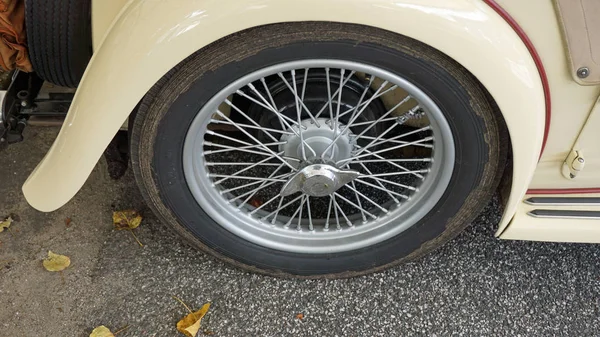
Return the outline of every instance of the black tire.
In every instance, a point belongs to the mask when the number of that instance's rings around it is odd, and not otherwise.
[[[411,39],[385,31],[357,25],[312,22],[268,25],[240,32],[211,44],[188,58],[162,78],[148,93],[142,102],[131,131],[132,163],[137,181],[148,203],[160,218],[195,246],[225,261],[248,270],[278,276],[315,277],[349,277],[381,270],[418,257],[440,246],[461,232],[489,201],[497,185],[498,172],[503,166],[504,156],[500,139],[498,117],[486,98],[486,93],[465,69],[438,51]],[[319,57],[338,58],[371,63],[402,75],[426,92],[442,110],[455,136],[456,158],[453,174],[446,192],[430,212],[416,224],[393,238],[365,248],[342,253],[308,255],[279,251],[263,247],[239,238],[216,223],[199,207],[187,186],[182,166],[183,142],[189,125],[203,104],[231,81],[258,69],[284,61]]]
[[[81,79],[92,54],[91,19],[90,15],[91,5],[91,0],[25,0],[25,15],[29,54],[34,71],[45,80],[58,85],[68,87],[77,87]]]

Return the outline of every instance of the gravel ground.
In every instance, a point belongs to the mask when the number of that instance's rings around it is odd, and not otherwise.
[[[40,213],[28,206],[19,188],[50,145],[58,130],[49,128],[29,128],[26,133],[26,141],[11,147],[4,153],[0,173],[0,216],[17,213],[22,219],[0,234],[0,336],[88,336],[93,326],[106,325],[114,331],[129,325],[119,336],[177,336],[175,324],[187,311],[171,296],[177,296],[195,309],[212,300],[212,306],[202,325],[215,336],[408,336],[417,335],[600,336],[600,246],[591,245],[500,241],[492,237],[500,215],[493,201],[470,228],[454,241],[421,260],[370,276],[341,280],[286,280],[250,274],[221,263],[183,244],[145,208],[130,172],[120,181],[110,181],[102,161],[77,197],[55,213]],[[128,231],[113,231],[111,221],[111,211],[125,208],[139,208],[146,217],[136,233],[145,246],[141,249]],[[70,256],[73,264],[61,274],[44,271],[40,261],[49,250]],[[72,218],[71,227],[64,226],[66,217]],[[295,318],[300,312],[304,315],[303,321]]]

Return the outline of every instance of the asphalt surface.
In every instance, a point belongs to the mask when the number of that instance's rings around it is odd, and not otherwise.
[[[449,335],[468,336],[600,336],[600,245],[500,241],[492,237],[500,215],[493,201],[469,229],[452,242],[421,260],[370,276],[341,280],[287,280],[250,274],[219,262],[187,246],[159,222],[144,205],[130,172],[120,181],[112,181],[106,172],[106,164],[101,162],[76,198],[54,213],[41,213],[28,206],[21,193],[20,186],[50,146],[58,129],[31,128],[26,131],[26,141],[11,147],[0,156],[0,217],[15,212],[21,219],[0,235],[0,336],[88,336],[94,326],[104,325],[115,331],[124,326],[130,327],[117,336],[182,336],[175,331],[175,324],[187,311],[172,296],[178,296],[192,308],[213,301],[202,328],[216,336],[443,336]],[[136,234],[145,247],[139,247],[129,232],[112,230],[111,211],[125,208],[141,209],[145,218]],[[49,250],[70,256],[72,265],[61,274],[44,271],[41,262]],[[73,220],[69,228],[64,223],[67,216]]]

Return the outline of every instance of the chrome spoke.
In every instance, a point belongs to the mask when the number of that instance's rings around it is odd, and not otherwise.
[[[254,189],[239,195],[233,198],[228,200],[229,202],[233,202],[249,195],[246,199],[237,206],[237,208],[240,208],[247,204],[250,199],[260,190],[270,186],[277,183],[282,183],[278,181],[262,181],[260,182],[256,182],[261,184],[261,185]]]
[[[366,150],[367,153],[379,159],[380,160],[400,169],[403,171],[409,171],[409,169],[408,169],[403,166],[399,164],[380,155],[372,152],[368,150]],[[361,164],[369,161],[367,160],[358,160],[360,161],[355,161],[349,162],[352,164]],[[422,180],[423,176],[417,173],[413,174]],[[360,149],[359,145],[357,147]]]
[[[296,210],[289,219],[287,223],[283,227],[287,229],[290,226],[293,220],[300,211],[301,213],[301,207],[300,207],[296,209]],[[303,195],[301,195],[300,198],[300,203],[302,204],[303,201],[305,196]]]
[[[225,135],[212,131],[210,131],[210,130],[205,133],[208,135],[216,136],[220,138],[221,138],[235,142],[245,145],[255,147],[259,147],[260,145],[247,142]],[[274,143],[262,144],[264,145],[271,146],[275,146],[284,144],[286,143],[282,141],[272,142]]]
[[[399,183],[389,180],[378,177],[375,177],[371,176],[369,177],[365,177],[367,178],[378,181],[379,182],[385,183],[393,185],[404,188],[410,190],[415,191],[419,190],[417,188],[403,184]]]
[[[375,138],[368,144],[360,149],[355,155],[359,155],[366,150],[371,147],[379,146],[386,143],[390,141],[397,141],[397,139],[403,138],[410,135],[421,132],[425,131],[430,130],[431,126],[427,126],[422,128],[401,134],[388,139],[385,139],[379,142],[376,142],[381,139],[381,136]],[[402,142],[399,144],[414,144],[414,142]],[[422,145],[429,145],[432,149],[434,145],[428,144],[419,144]],[[433,141],[433,137],[428,137],[432,139]],[[386,134],[384,132],[382,135]],[[392,127],[394,126],[396,125],[392,125]]]
[[[370,102],[374,99],[373,96],[366,102],[367,104],[359,111],[353,114],[348,123],[344,128],[332,141],[328,147],[324,150],[322,156],[321,154],[321,158],[324,158],[324,154],[331,149],[331,148],[338,140],[349,129],[352,124],[360,115],[366,108]],[[377,92],[376,93],[380,91],[388,82],[384,81],[380,86]]]
[[[256,163],[239,170],[234,173],[231,174],[229,178],[224,178],[215,182],[215,185],[221,184],[223,182],[251,169],[260,165],[261,164],[274,158],[274,156],[270,156]],[[283,152],[278,153],[282,155]],[[275,172],[279,170],[279,169],[275,171]]]
[[[372,159],[362,160],[354,162],[355,163],[370,163],[385,162],[389,163],[402,162],[430,162],[433,160],[430,158],[409,158],[391,159],[387,159],[383,158],[385,159]]]
[[[227,99],[225,102],[227,104],[232,108],[238,113],[244,117],[252,124],[257,127],[261,130],[265,131],[266,129],[259,124],[238,108],[232,102]],[[254,138],[250,135],[246,133],[248,132],[245,130],[227,116],[217,109],[216,113],[239,130],[245,133],[252,138]],[[279,141],[272,134],[268,132],[263,132],[274,141]]]
[[[267,178],[258,177],[246,176],[234,176],[219,174],[215,174],[211,173],[207,175],[209,176],[207,177],[216,178],[221,178],[230,177],[233,179],[249,180],[264,181],[284,182],[288,181],[283,179]]]
[[[362,130],[360,134],[356,136],[359,137],[363,135],[378,123],[390,114],[400,106],[405,103],[412,98],[411,97],[410,95],[408,95],[402,100],[393,107],[390,109],[375,121],[370,125],[363,130]],[[348,128],[352,126],[352,122],[350,122],[347,127]]]
[[[274,225],[277,218],[277,216],[279,212],[282,207],[282,203],[285,197],[284,196],[280,196],[280,200],[274,215],[271,221],[271,224]],[[265,217],[268,218],[268,217],[269,216]]]
[[[291,130],[291,132],[285,132],[289,135],[294,134],[297,136],[301,137],[301,140],[306,147],[311,151],[313,156],[317,155],[312,147],[304,141],[300,134],[304,128],[299,126],[299,131],[296,131],[283,117],[288,117],[278,112],[276,107],[274,101],[272,101],[272,105],[268,102],[266,100],[255,87],[251,84],[247,85],[255,92],[255,94],[259,96],[268,107],[261,104],[261,105],[274,113],[278,118],[282,128],[287,128],[287,130]],[[300,116],[298,116],[298,120],[295,125],[301,125]],[[268,130],[272,130],[274,129],[264,128]],[[255,102],[259,105],[261,103]],[[273,130],[277,132],[280,130]],[[284,144],[287,142],[283,142]]]
[[[302,198],[300,203],[298,217],[297,230],[300,231],[302,230],[301,223],[302,219],[302,215],[305,201],[307,197],[308,196],[304,195],[304,198]]]
[[[213,119],[210,123],[219,124],[223,124],[227,125],[243,127],[244,128],[260,130],[272,132],[285,135],[293,135],[293,132],[289,132],[287,131],[274,129],[260,126],[251,125],[240,123],[230,123],[225,121]]]
[[[340,117],[342,117],[349,113],[365,106],[369,104],[372,100],[371,101],[363,102],[356,105],[358,106],[349,109],[341,113]],[[398,88],[398,86],[397,85],[393,85],[393,86],[379,93],[375,93],[372,98],[373,100],[378,98],[388,93],[389,92],[394,90]],[[354,126],[358,125],[363,123],[354,123],[353,126]],[[373,81],[371,80],[369,83],[369,87],[370,87]],[[373,123],[369,121],[364,123]],[[366,90],[365,93],[367,92]]]
[[[400,203],[400,201],[386,188],[385,187],[380,181],[376,181],[380,187],[384,189],[385,191],[396,204]],[[372,170],[371,172],[362,162],[360,163],[359,163],[367,173],[372,174]]]
[[[295,98],[300,105],[307,113],[311,120],[318,126],[320,126],[320,124],[313,115],[310,111],[300,99],[297,92],[296,87],[295,74],[295,70],[291,71],[293,79],[294,86],[293,88],[285,78],[282,73],[278,73],[279,76],[288,88],[293,94]],[[301,108],[300,111],[302,111]]]
[[[334,195],[334,206],[338,209],[340,213],[346,221],[346,223],[348,227],[352,227],[354,226],[350,220],[347,217],[345,213],[341,207],[337,202],[335,198],[336,196],[347,202],[349,202],[347,199],[342,197],[339,193],[335,192]],[[339,224],[339,220],[338,223],[339,229],[341,229],[341,227]],[[350,204],[354,204],[352,203],[350,202]]]
[[[249,214],[251,215],[255,213],[264,207],[268,205],[273,201],[277,199],[279,196],[280,195],[276,195],[270,199],[266,202],[260,205],[260,206],[255,208],[255,209],[248,213]]]
[[[269,90],[267,86],[264,78],[261,78],[261,82],[266,91],[269,98],[272,106],[274,107],[276,114],[276,115],[283,125],[284,121],[288,121],[293,124],[299,126],[297,127],[301,127],[301,126],[297,124],[297,122],[290,118],[280,113]],[[291,128],[289,124],[285,123],[286,125],[287,126]]]
[[[241,189],[256,185],[262,183],[262,181],[255,181],[250,183],[238,186],[229,189],[223,190],[219,190],[220,194],[224,194],[228,193]],[[276,179],[277,179],[286,177],[290,175],[290,173],[286,173],[281,175],[273,177],[271,178]]]
[[[338,164],[355,161],[357,159],[373,155],[402,148],[416,144],[422,143],[428,141],[433,140],[433,137],[427,137],[420,140],[399,145],[388,148],[383,149],[372,152],[367,153],[356,156],[338,161],[336,164]]]
[[[342,113],[340,117],[344,116],[345,114],[350,112],[355,111],[351,113],[354,115],[359,108],[363,106],[363,102],[364,98],[368,92],[372,85],[375,79],[375,76],[371,76],[368,84],[363,91],[358,101],[358,104],[352,109],[347,110],[346,112]],[[367,104],[368,106],[368,101]]]
[[[337,91],[332,94],[329,85],[330,82],[329,77],[329,68],[326,68],[326,80],[328,84],[328,100],[315,115],[315,118],[318,118],[332,102],[332,97],[334,97],[337,93]],[[345,80],[343,79],[342,78],[344,87],[347,83],[356,72],[357,71],[351,71],[347,78]],[[330,116],[333,116],[333,111],[331,107],[330,108]]]
[[[303,81],[303,85],[301,95],[301,101],[304,101],[305,94],[307,82],[309,68],[306,68],[305,71]]]
[[[365,210],[361,207],[344,197],[339,193],[335,191],[334,195],[341,199],[352,206],[362,211],[372,218],[372,219],[376,219],[378,217]],[[353,226],[341,209],[341,207],[340,206],[340,210],[349,225],[349,226]],[[345,185],[346,188],[349,185]],[[387,214],[387,209],[386,212]]]
[[[363,223],[367,221],[365,214],[365,212],[362,206],[362,204],[359,195],[356,190],[355,188],[356,188],[354,181],[352,181],[351,184],[354,190],[354,194],[361,213],[361,218],[362,216]]]
[[[259,163],[241,162],[208,162],[207,161],[206,166],[246,166],[250,165],[263,166],[279,166],[282,164],[278,163],[263,163],[257,164]]]
[[[303,195],[302,194],[290,201],[284,205],[279,207],[274,211],[270,213],[261,219],[266,219],[270,217],[272,215],[277,213],[281,210],[292,204],[305,195]],[[280,196],[279,193],[275,198]],[[263,206],[265,205],[264,203]]]
[[[353,126],[356,127],[356,126],[369,125],[373,123],[373,121],[366,121],[364,122],[357,122],[353,123]],[[379,121],[380,122],[396,121],[398,117],[387,117],[389,118],[385,118]],[[366,136],[364,136],[358,137],[357,135],[357,138],[366,138]],[[347,110],[350,111],[352,110]]]
[[[372,145],[374,146],[378,146],[384,143],[401,144],[405,144],[409,143],[408,141],[404,141],[391,139],[385,139],[385,140],[378,144]],[[433,148],[435,147],[431,144],[414,144],[415,146],[427,148]],[[377,137],[366,136],[362,136],[360,137],[355,137],[358,138],[362,138],[366,139],[371,140],[375,139]]]
[[[342,98],[343,86],[344,86],[343,81],[340,81],[340,84],[338,90],[338,98],[336,112],[334,122],[334,128],[333,126],[334,132],[334,136],[336,135],[338,128],[340,111]],[[345,70],[343,69],[342,68],[340,76],[342,80],[344,77]]]
[[[326,220],[324,227],[324,231],[328,231],[329,229],[329,224],[331,212],[333,202],[333,198],[334,197],[330,196],[329,204],[327,213]]]
[[[338,212],[338,205],[335,198],[335,194],[334,193],[331,197],[333,202],[333,206],[336,223],[336,228],[337,230],[341,230],[342,229],[340,224]]]
[[[260,186],[233,199],[228,200],[231,202],[238,199],[243,197],[246,195],[250,194],[238,207],[238,209],[242,207],[244,204],[248,203],[257,192],[278,182],[271,182],[263,181]],[[273,178],[276,173],[285,166],[282,163],[277,169],[268,176],[269,179]],[[292,174],[287,174],[287,176],[291,175]]]
[[[264,103],[263,105],[252,98],[246,95],[242,91],[241,95],[262,106],[268,110],[274,113],[278,119],[282,128],[282,129],[286,129],[291,130],[293,134],[298,134],[285,119],[286,116],[278,112],[276,107],[274,101],[272,101],[272,106],[260,92],[251,84],[248,85],[251,89]],[[310,149],[314,152],[311,147],[306,144]],[[287,134],[292,134],[288,132],[287,132]],[[296,124],[299,125],[301,124]],[[269,129],[272,130],[274,129]]]
[[[384,213],[388,213],[388,210],[383,207],[371,199],[366,196],[362,193],[353,187],[349,185],[345,185],[343,186],[352,190],[352,191],[362,197],[367,201],[378,208]]]
[[[310,196],[307,195],[306,198],[307,211],[308,217],[309,227],[309,231],[314,231],[314,228],[312,218],[312,214],[310,204]]]
[[[383,191],[393,194],[404,199],[409,199],[409,196],[393,191],[389,190],[390,189],[380,187],[376,185],[374,185],[368,182],[361,180],[360,177],[356,179],[355,180],[355,181],[366,185]]]
[[[245,130],[235,125],[240,131],[260,145],[268,152],[280,160],[294,171],[296,170],[296,168],[289,164],[285,159],[278,155],[269,148],[266,146]],[[233,122],[227,116],[218,110],[217,111],[217,112],[220,116],[224,118],[230,122]]]
[[[359,176],[364,178],[367,177],[375,177],[394,176],[403,175],[407,174],[420,173],[426,173],[430,170],[428,169],[420,169],[422,170],[417,170],[401,172],[391,172],[375,174],[367,175],[361,175]]]
[[[221,144],[217,143],[209,142],[205,142],[204,145],[206,146],[210,146],[220,148],[224,150],[208,150],[204,152],[205,155],[209,155],[219,153],[225,152],[236,151],[255,154],[271,156],[271,153],[270,153],[263,151],[258,151],[247,149],[243,147],[238,147]],[[259,149],[262,149],[262,147],[258,146]]]
[[[250,153],[265,156],[269,156],[273,154],[264,151],[260,151],[250,150],[250,146],[238,147],[231,146],[222,144],[209,142],[205,142],[204,145],[209,146],[217,147],[223,150],[208,150],[204,152],[204,155],[208,155],[226,152],[233,152],[237,151],[246,153]],[[296,158],[285,156],[280,156],[284,159],[288,161],[299,161],[301,160]],[[256,145],[257,148],[262,149],[262,146]],[[251,147],[254,148],[254,145]]]
[[[362,147],[355,155],[359,155],[366,150],[371,147],[379,146],[388,142],[396,140],[417,133],[431,129],[430,126],[425,127],[415,130],[398,135],[388,139],[380,140],[398,124],[396,122],[378,136],[373,139],[370,143]],[[402,144],[407,144],[411,142],[405,142]]]
[[[293,69],[291,73],[292,74],[293,90],[295,98],[296,111],[297,119],[298,124],[301,125],[301,110],[299,104],[300,99],[297,94],[297,88],[295,76],[295,72]],[[307,143],[304,141],[302,129],[299,129],[299,134],[301,145],[302,160],[306,160],[307,159],[305,146],[303,145]],[[282,76],[281,73],[280,76]]]

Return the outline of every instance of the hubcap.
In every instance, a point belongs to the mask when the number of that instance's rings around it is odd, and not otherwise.
[[[254,244],[282,251],[309,254],[343,252],[364,248],[392,238],[418,222],[436,205],[449,184],[454,164],[454,143],[452,133],[444,115],[434,101],[415,85],[397,74],[367,64],[338,60],[315,59],[288,62],[264,68],[232,81],[203,106],[189,128],[184,146],[184,172],[189,189],[199,205],[216,223],[234,234]]]

